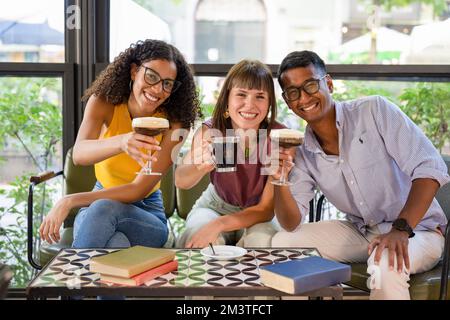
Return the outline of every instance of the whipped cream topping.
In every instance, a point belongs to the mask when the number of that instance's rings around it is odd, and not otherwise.
[[[270,137],[274,139],[280,139],[278,138],[288,139],[286,138],[293,139],[302,139],[303,137],[303,135],[301,131],[290,129],[272,129],[270,133]]]
[[[140,117],[138,118],[134,118],[132,121],[132,127],[148,128],[152,129],[153,128],[169,128],[169,122],[167,119],[154,117]]]

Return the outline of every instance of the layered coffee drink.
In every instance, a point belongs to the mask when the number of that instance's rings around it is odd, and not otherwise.
[[[285,148],[290,148],[298,146],[302,144],[304,140],[303,134],[299,131],[291,129],[275,129],[270,131],[270,136],[272,141],[278,143],[280,147]],[[282,161],[280,179],[271,181],[272,184],[280,186],[289,186],[293,184],[288,181],[287,173],[285,167],[285,163],[286,162]]]
[[[287,148],[298,146],[302,144],[304,140],[304,138],[303,134],[299,131],[291,129],[275,129],[271,130],[270,135],[271,139],[275,141],[278,141],[280,147]]]
[[[133,118],[132,125],[134,132],[149,136],[154,136],[159,134],[168,129],[169,129],[169,122],[167,119],[154,117],[141,117],[137,118]]]
[[[214,137],[212,140],[213,151],[213,155],[215,159],[216,167],[216,172],[233,172],[237,170],[237,153],[238,147],[239,137],[235,136],[228,136],[224,137]]]
[[[167,119],[154,117],[140,117],[132,119],[132,124],[133,130],[137,133],[149,136],[155,136],[163,132],[169,128],[169,122]],[[151,166],[151,160],[149,160],[144,168],[136,174],[151,175],[161,175],[161,173],[153,172]]]

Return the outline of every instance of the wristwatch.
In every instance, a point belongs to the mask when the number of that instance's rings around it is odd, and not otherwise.
[[[393,221],[395,222],[392,223],[392,227],[396,229],[396,230],[403,231],[407,232],[409,234],[409,238],[413,237],[415,234],[413,231],[413,230],[409,224],[408,223],[406,219],[402,218],[399,218]]]

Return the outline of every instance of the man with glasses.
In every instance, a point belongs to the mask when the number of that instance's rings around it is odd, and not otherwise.
[[[394,104],[380,96],[365,97],[351,101],[336,102],[332,99],[333,83],[322,59],[312,51],[291,52],[281,63],[278,73],[278,79],[283,91],[283,97],[291,110],[308,123],[305,134],[304,144],[296,150],[295,164],[290,175],[291,187],[275,186],[275,210],[277,218],[284,230],[276,234],[271,242],[274,247],[298,246],[305,247],[317,247],[325,258],[348,263],[367,262],[370,278],[371,299],[409,299],[408,283],[410,274],[427,271],[437,264],[442,253],[444,245],[443,232],[447,223],[445,215],[434,197],[439,187],[450,181],[445,164],[438,152],[417,126]],[[302,224],[309,211],[309,203],[317,187],[336,208],[347,215],[347,220],[329,220],[316,223]],[[280,152],[280,158],[286,160],[291,159],[287,152]]]

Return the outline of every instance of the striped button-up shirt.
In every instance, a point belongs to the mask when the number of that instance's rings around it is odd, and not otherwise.
[[[325,154],[310,127],[306,128],[304,144],[298,148],[294,167],[289,178],[293,184],[290,188],[300,210],[303,221],[309,210],[309,201],[313,198],[314,190],[317,186],[330,202],[340,211],[347,214],[347,218],[363,233],[367,226],[377,225],[382,233],[389,232],[392,222],[396,219],[406,202],[413,180],[419,178],[430,178],[436,180],[441,186],[450,181],[445,163],[436,149],[424,134],[397,106],[380,96],[373,96],[351,101],[335,102],[336,121],[339,137],[339,156]],[[416,226],[415,230],[430,230],[439,227],[444,231],[447,221],[442,209],[435,198],[420,223]]]

